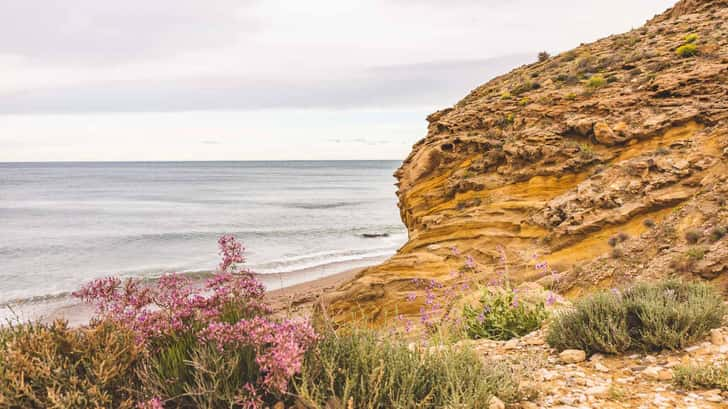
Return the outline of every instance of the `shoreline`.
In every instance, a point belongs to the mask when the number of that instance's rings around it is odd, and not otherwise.
[[[338,263],[286,273],[260,274],[254,275],[265,284],[267,289],[263,300],[271,306],[274,315],[294,315],[309,311],[322,296],[354,278],[360,271],[383,261],[388,257],[375,257],[366,260],[366,264],[347,268],[344,263]],[[5,306],[0,314],[1,326],[10,322],[38,321],[47,323],[60,319],[67,320],[70,326],[75,327],[86,325],[94,314],[94,307],[70,297],[65,298]],[[192,281],[193,285],[201,284],[205,278],[201,278]],[[288,284],[277,288],[270,284],[279,282]],[[305,277],[314,277],[308,281]]]

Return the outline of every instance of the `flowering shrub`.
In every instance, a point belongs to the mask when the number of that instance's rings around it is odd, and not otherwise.
[[[543,302],[535,303],[520,300],[517,290],[505,290],[497,288],[484,288],[477,308],[465,304],[463,312],[465,329],[468,336],[474,339],[506,340],[525,335],[539,328],[548,315]]]
[[[74,294],[85,301],[95,304],[99,318],[129,329],[135,334],[139,343],[149,348],[151,353],[142,375],[151,397],[182,401],[220,394],[218,390],[196,390],[201,384],[202,370],[210,362],[199,362],[194,359],[232,360],[237,373],[231,393],[227,394],[233,401],[220,402],[228,406],[234,404],[240,407],[258,408],[265,401],[285,395],[290,378],[300,371],[303,354],[317,337],[308,321],[292,320],[275,321],[265,316],[271,311],[263,301],[264,288],[248,270],[238,271],[237,265],[245,261],[242,246],[232,235],[221,236],[218,242],[222,259],[219,272],[201,287],[195,286],[186,278],[178,274],[167,274],[160,278],[155,286],[147,287],[138,280],[130,279],[124,282],[117,278],[107,278],[93,281]],[[148,408],[159,404],[154,399],[145,403]]]

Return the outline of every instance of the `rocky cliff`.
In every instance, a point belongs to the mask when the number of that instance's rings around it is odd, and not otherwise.
[[[409,241],[387,262],[365,270],[335,293],[329,302],[333,310],[343,313],[356,308],[383,318],[385,312],[411,313],[416,306],[402,301],[413,288],[412,278],[448,280],[449,272],[463,262],[451,250],[454,246],[464,256],[471,256],[483,274],[495,274],[499,245],[504,247],[511,276],[518,281],[539,281],[569,296],[597,287],[609,287],[636,279],[675,275],[697,276],[728,283],[728,150],[728,0],[683,0],[639,29],[609,37],[516,69],[479,87],[453,107],[429,115],[428,135],[417,143],[396,174],[401,217],[409,232]],[[536,262],[546,260],[559,275],[534,268]]]

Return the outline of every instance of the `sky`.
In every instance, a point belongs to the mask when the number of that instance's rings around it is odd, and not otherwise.
[[[554,54],[602,37],[634,28],[671,6],[674,0],[499,0],[307,0],[67,0],[0,0],[0,162],[29,161],[218,160],[359,159],[404,159],[415,142],[425,136],[427,114],[452,105],[478,85],[517,66],[534,61],[542,49]]]

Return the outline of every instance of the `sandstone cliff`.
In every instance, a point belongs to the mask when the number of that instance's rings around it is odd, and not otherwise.
[[[595,287],[609,287],[634,279],[673,275],[699,276],[728,283],[728,238],[722,237],[728,222],[728,0],[684,0],[638,29],[583,45],[571,51],[516,69],[479,87],[453,107],[429,115],[428,135],[417,143],[397,173],[400,214],[409,231],[409,241],[385,264],[367,269],[335,293],[330,304],[334,311],[349,311],[355,307],[382,317],[383,311],[410,313],[416,306],[401,301],[413,289],[412,278],[436,278],[444,281],[460,261],[452,255],[451,246],[472,257],[484,274],[495,274],[498,244],[505,247],[511,274],[517,281],[539,281],[570,296]],[[545,260],[560,273],[557,281],[534,268],[535,260]]]

